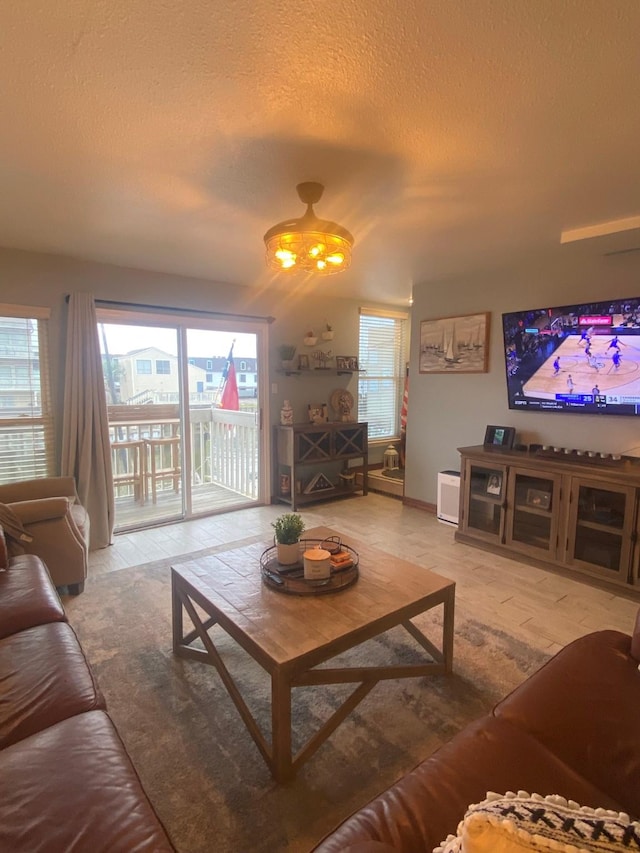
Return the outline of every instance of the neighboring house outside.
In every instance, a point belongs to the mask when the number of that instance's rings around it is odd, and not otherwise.
[[[158,348],[150,347],[111,357],[111,380],[108,365],[104,365],[108,401],[117,403],[178,402],[178,358]],[[227,360],[225,356],[188,358],[189,403],[216,403],[222,380],[222,373]],[[234,359],[239,397],[257,397],[257,359],[253,358]]]
[[[149,347],[120,355],[110,357],[115,361],[113,373],[115,378],[113,392],[108,390],[108,397],[117,397],[113,402],[141,404],[147,402],[166,403],[179,401],[178,385],[178,358],[154,347]],[[213,402],[220,382],[221,372],[209,378],[204,370],[189,363],[188,372],[189,402]]]
[[[234,357],[234,363],[239,395],[241,397],[257,397],[257,359],[252,357]],[[226,357],[189,357],[189,364],[203,369],[208,376],[217,377],[215,388],[217,389],[223,369],[226,363]]]

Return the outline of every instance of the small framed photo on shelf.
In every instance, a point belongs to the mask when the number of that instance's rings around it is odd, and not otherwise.
[[[315,424],[328,423],[328,408],[326,403],[321,404],[309,404],[308,409],[309,422]]]
[[[354,356],[336,356],[336,366],[337,370],[350,371],[359,371],[358,358]]]
[[[494,473],[489,475],[486,486],[486,495],[500,496],[502,489],[502,473]]]
[[[310,365],[309,356],[306,354],[300,354],[298,357],[298,370],[305,370],[310,369]]]
[[[548,491],[529,488],[526,494],[526,505],[530,507],[546,510],[550,509],[551,499],[551,493]]]

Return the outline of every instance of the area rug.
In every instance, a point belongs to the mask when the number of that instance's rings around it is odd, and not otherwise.
[[[276,785],[213,667],[173,657],[171,646],[170,567],[173,559],[121,570],[92,579],[83,594],[65,601],[69,617],[94,668],[109,709],[152,802],[180,853],[271,853],[308,851],[338,822],[395,781],[526,678],[545,661],[547,656],[457,610],[453,676],[382,681],[319,749],[290,784]],[[223,633],[215,635],[225,661],[265,731],[269,732],[269,684],[261,669]],[[294,694],[294,742],[311,734],[353,687],[340,685],[297,689]],[[420,652],[404,629],[395,629],[340,657],[342,663],[359,664],[397,660],[418,661]],[[437,626],[439,618],[435,611],[415,620],[426,631]]]

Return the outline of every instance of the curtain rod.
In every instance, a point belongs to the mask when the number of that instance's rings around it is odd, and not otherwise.
[[[131,308],[154,311],[160,313],[178,313],[216,318],[220,318],[248,320],[259,320],[271,323],[276,319],[272,316],[251,315],[226,312],[215,312],[189,308],[181,308],[169,306],[161,306],[143,303],[135,303],[111,300],[99,299],[94,299],[96,306],[105,306]],[[70,294],[65,294],[65,303],[69,302]]]

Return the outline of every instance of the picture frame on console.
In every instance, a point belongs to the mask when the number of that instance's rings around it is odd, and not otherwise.
[[[485,447],[499,447],[509,449],[513,447],[515,436],[515,428],[511,427],[495,425],[487,425],[483,443]]]
[[[490,313],[484,312],[475,314],[423,320],[420,324],[419,374],[437,373],[488,373],[488,353],[490,318]]]

